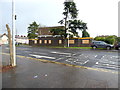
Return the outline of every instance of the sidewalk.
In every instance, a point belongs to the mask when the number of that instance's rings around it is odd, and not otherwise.
[[[44,63],[40,61],[29,59],[22,57],[24,58],[17,57],[17,67],[8,71],[2,73],[2,84],[3,88],[118,88],[118,74],[114,74],[110,72],[104,72],[79,68],[68,66],[58,64],[50,63]],[[2,55],[2,59],[6,61],[7,60],[9,60],[9,56],[7,55]]]

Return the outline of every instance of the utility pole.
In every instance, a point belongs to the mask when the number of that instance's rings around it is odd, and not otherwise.
[[[12,66],[16,66],[16,53],[15,40],[15,17],[16,19],[15,10],[15,2],[16,1],[12,0],[12,46],[13,48],[12,52],[13,50],[13,55]]]

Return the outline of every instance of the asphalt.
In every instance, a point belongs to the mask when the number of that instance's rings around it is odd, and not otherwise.
[[[118,70],[120,67],[120,58],[118,54],[118,50],[94,50],[86,49],[88,50],[74,49],[57,48],[38,47],[22,46],[20,46],[16,48],[16,54],[19,55],[27,57],[37,58],[38,59],[42,59],[55,62],[59,62],[62,63],[75,65],[88,67],[95,68],[101,68],[105,69],[118,71]],[[5,46],[3,46],[2,51],[3,49],[3,53],[9,53],[9,48]]]
[[[102,71],[91,69],[84,68],[80,67],[76,67],[72,66],[54,63],[41,62],[41,60],[32,58],[28,58],[20,56],[17,56],[17,67],[16,67],[5,72],[2,72],[2,88],[108,88],[118,88],[118,74],[116,73],[114,73]],[[9,55],[5,54],[2,54],[2,61],[7,62],[9,59]]]

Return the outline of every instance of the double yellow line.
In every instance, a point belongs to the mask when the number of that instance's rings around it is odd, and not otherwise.
[[[36,60],[47,63],[53,63],[62,65],[74,67],[79,68],[87,69],[97,71],[105,72],[109,72],[115,74],[120,74],[120,72],[111,70],[103,69],[98,68],[94,68],[82,66],[75,65],[62,63],[58,62],[52,61],[41,59],[34,58],[25,56],[15,55],[20,58],[25,58],[33,60]],[[9,55],[9,53],[0,53],[4,55]]]

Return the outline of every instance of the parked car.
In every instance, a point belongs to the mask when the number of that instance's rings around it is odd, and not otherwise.
[[[114,46],[115,45],[108,44],[103,41],[93,41],[91,45],[91,46],[93,49],[100,48],[106,48],[108,50],[112,49]]]
[[[120,50],[120,41],[116,46],[115,44],[115,49],[118,50]]]

